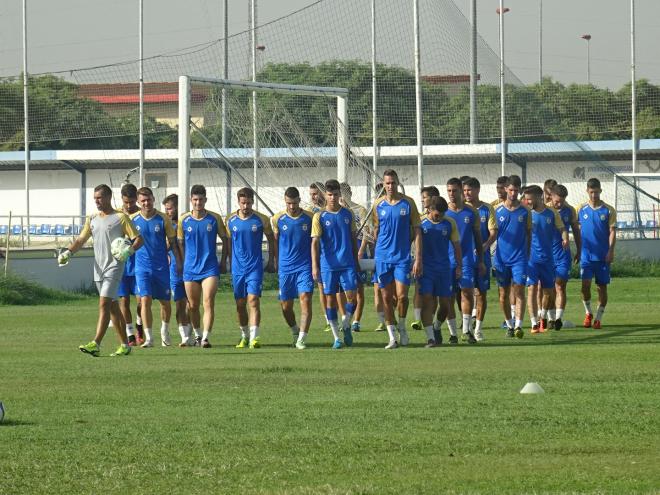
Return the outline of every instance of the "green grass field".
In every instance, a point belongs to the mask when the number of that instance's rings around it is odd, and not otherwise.
[[[213,350],[168,348],[138,349],[128,358],[109,358],[117,340],[108,333],[100,359],[84,355],[76,347],[93,337],[97,300],[89,298],[45,306],[0,306],[0,397],[8,412],[0,428],[0,494],[35,493],[342,493],[660,493],[660,314],[657,310],[660,279],[614,279],[603,330],[568,329],[513,341],[504,339],[499,311],[492,300],[484,344],[423,349],[424,332],[412,332],[411,347],[385,352],[386,335],[370,331],[376,324],[370,303],[354,348],[334,351],[316,313],[310,348],[301,352],[289,347],[290,337],[272,292],[264,295],[263,349],[238,351],[232,347],[238,338],[230,293],[220,294]],[[567,319],[579,322],[583,318],[576,281],[571,282]],[[519,390],[528,381],[540,382],[546,394],[521,396]]]

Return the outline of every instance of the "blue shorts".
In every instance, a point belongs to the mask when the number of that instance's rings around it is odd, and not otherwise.
[[[526,286],[534,286],[540,282],[542,289],[552,289],[554,286],[556,275],[553,263],[542,263],[544,262],[534,263],[529,262],[527,270],[527,277]]]
[[[173,300],[177,301],[188,298],[187,297],[185,290],[184,282],[182,280],[172,281],[170,278],[170,288]]]
[[[567,281],[570,277],[571,263],[571,257],[569,251],[569,255],[555,260],[555,271],[556,279]]]
[[[357,289],[357,273],[355,268],[347,268],[343,270],[327,271],[321,271],[321,282],[323,286],[323,294],[328,295],[339,293],[340,287],[345,291],[353,291]]]
[[[200,283],[204,280],[211,277],[219,277],[220,274],[219,267],[218,267],[202,272],[196,273],[198,272],[189,272],[183,271],[183,282],[193,282]]]
[[[279,273],[279,300],[283,301],[295,299],[302,293],[313,293],[314,283],[310,269],[301,271],[285,274]]]
[[[475,285],[475,267],[472,265],[463,265],[462,268],[462,273],[460,279],[455,278],[456,266],[451,266],[451,272],[453,276],[453,291],[458,292],[462,289],[473,289]]]
[[[506,264],[503,266],[494,266],[497,281],[499,287],[509,287],[512,282],[516,285],[525,285],[526,279],[527,261],[521,261],[511,264]]]
[[[380,287],[383,288],[387,286],[396,280],[401,283],[406,285],[410,285],[411,260],[408,260],[397,263],[391,263],[383,262],[376,260],[376,269],[377,279]]]
[[[491,278],[491,266],[488,264],[486,264],[486,272],[482,277],[478,272],[478,268],[475,268],[475,286],[482,294],[490,290]]]
[[[425,270],[421,278],[417,279],[419,295],[426,295],[430,294],[437,297],[451,297],[454,285],[454,280],[453,276],[454,272],[449,269],[448,270],[439,272],[432,272]]]
[[[164,271],[142,272],[136,272],[135,278],[137,293],[140,297],[149,296],[158,300],[165,300],[169,301],[171,297],[169,270],[162,270]]]
[[[117,297],[129,297],[137,294],[136,279],[134,275],[123,275],[118,290]]]
[[[246,298],[248,294],[254,295],[260,297],[262,292],[263,278],[263,273],[259,270],[244,274],[232,273],[232,282],[234,295],[235,299],[242,299]]]
[[[596,285],[608,285],[610,282],[610,268],[608,264],[602,261],[588,261],[586,262],[581,262],[580,267],[580,275],[582,280],[590,280],[595,277]]]

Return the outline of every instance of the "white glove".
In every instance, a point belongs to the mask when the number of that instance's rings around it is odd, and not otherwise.
[[[135,253],[135,251],[132,246],[122,252],[118,260],[121,262],[124,262],[131,256]]]
[[[66,249],[65,251],[61,252],[58,256],[57,260],[60,267],[67,265],[70,259],[73,254],[70,250]]]

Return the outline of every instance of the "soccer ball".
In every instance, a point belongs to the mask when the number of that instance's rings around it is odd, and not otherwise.
[[[125,261],[130,255],[130,249],[132,244],[129,239],[124,237],[120,237],[113,240],[111,244],[111,253],[114,258],[119,261]]]

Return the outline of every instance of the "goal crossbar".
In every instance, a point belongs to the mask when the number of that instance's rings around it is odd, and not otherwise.
[[[228,87],[253,91],[292,94],[314,96],[348,97],[348,89],[345,88],[299,85],[246,81],[206,78],[191,76],[189,77],[190,83],[197,83]]]

